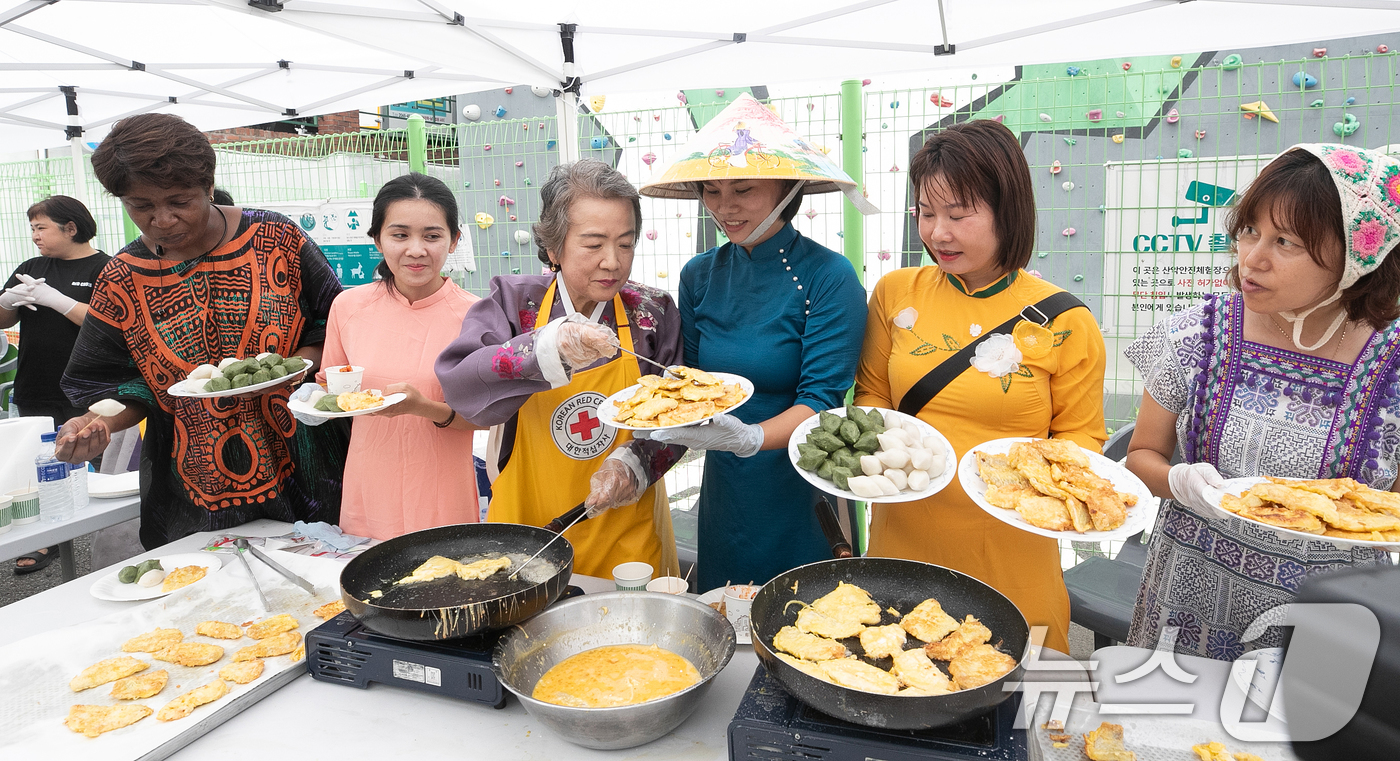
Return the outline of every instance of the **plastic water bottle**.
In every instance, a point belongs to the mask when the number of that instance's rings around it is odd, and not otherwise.
[[[88,462],[81,462],[70,466],[69,480],[71,481],[74,510],[81,510],[89,506],[88,479]]]
[[[73,497],[73,488],[69,479],[69,465],[55,458],[55,447],[56,433],[46,433],[41,435],[41,445],[35,461],[37,471],[41,521],[45,523],[59,523],[70,519],[74,516]]]

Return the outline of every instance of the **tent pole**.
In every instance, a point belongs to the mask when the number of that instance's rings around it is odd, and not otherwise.
[[[578,132],[578,94],[581,88],[581,81],[574,75],[574,51],[573,44],[577,24],[559,23],[563,62],[564,80],[556,100],[559,143],[560,163],[568,163],[576,161],[580,158],[580,150]]]
[[[65,94],[68,119],[68,125],[65,131],[69,140],[74,188],[73,197],[91,209],[87,196],[87,182],[82,139],[83,129],[81,125],[76,97],[76,88],[72,86],[61,86],[60,90]]]
[[[407,120],[408,158],[409,167],[412,172],[424,173],[426,165],[426,145],[425,122],[421,114],[411,114]]]
[[[840,97],[840,131],[842,143],[842,168],[860,187],[864,187],[864,136],[862,83],[858,80],[847,80],[842,83]],[[864,216],[851,202],[842,196],[842,243],[843,253],[851,263],[860,281],[865,284],[864,239]],[[854,512],[852,534],[858,554],[864,554],[868,545],[868,504],[863,502],[854,502],[850,505]]]

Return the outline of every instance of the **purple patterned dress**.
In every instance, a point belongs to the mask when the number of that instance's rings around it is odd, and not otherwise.
[[[1395,481],[1400,453],[1400,396],[1397,392],[1400,328],[1394,323],[1373,335],[1352,366],[1243,340],[1244,305],[1239,293],[1208,297],[1204,304],[1162,321],[1124,351],[1144,378],[1146,391],[1164,408],[1177,414],[1176,432],[1185,463],[1211,462],[1224,478],[1271,476],[1310,478],[1351,477],[1374,488],[1388,490]],[[1241,641],[1242,634],[1260,613],[1290,601],[1307,576],[1347,567],[1390,563],[1387,553],[1369,548],[1340,547],[1324,539],[1288,539],[1244,520],[1207,517],[1171,500],[1163,501],[1149,545],[1149,555],[1129,634],[1129,645],[1153,648],[1163,626],[1179,626],[1176,652],[1231,661],[1247,650],[1281,645],[1283,630],[1272,626],[1257,640]]]

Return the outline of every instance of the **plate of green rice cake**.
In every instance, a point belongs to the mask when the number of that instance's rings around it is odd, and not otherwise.
[[[249,394],[285,385],[301,379],[313,366],[310,361],[300,357],[283,357],[276,353],[268,352],[248,359],[226,358],[217,365],[204,364],[197,367],[183,380],[171,386],[167,391],[171,396],[193,398],[215,398]]]

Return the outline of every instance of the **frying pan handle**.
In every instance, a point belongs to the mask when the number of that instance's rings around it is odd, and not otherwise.
[[[821,496],[816,503],[814,508],[824,534],[831,548],[833,558],[848,558],[853,556],[852,547],[847,540],[836,513],[835,509],[829,500]]]
[[[580,504],[553,520],[546,524],[543,528],[557,534],[560,533],[572,524],[576,519],[583,520],[587,520],[586,516],[580,519],[580,515],[587,512],[586,502]]]

